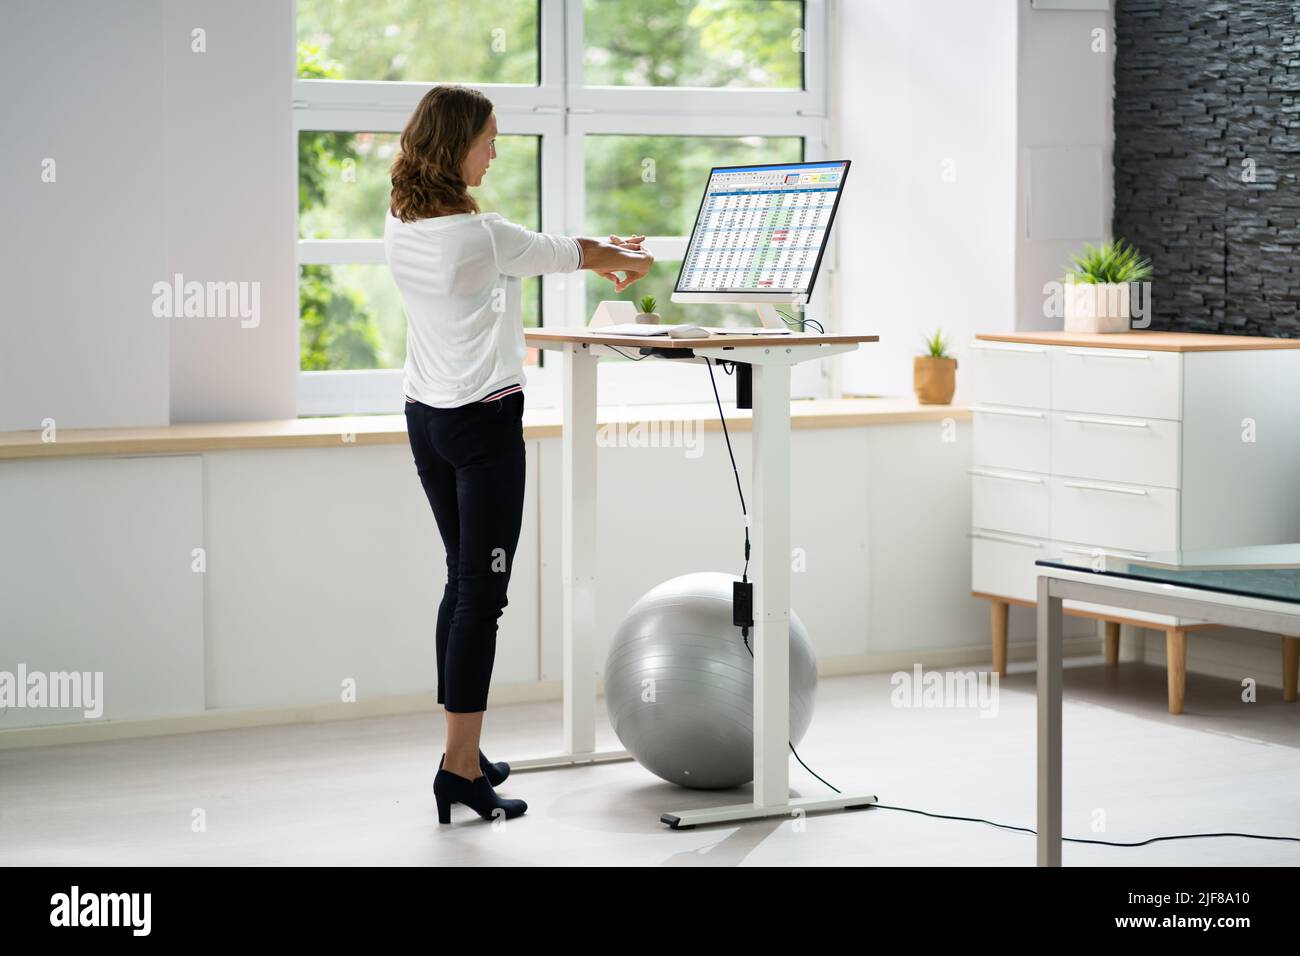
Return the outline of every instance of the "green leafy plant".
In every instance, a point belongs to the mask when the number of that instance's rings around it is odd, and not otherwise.
[[[952,358],[948,351],[949,342],[942,334],[941,329],[937,329],[932,336],[923,336],[925,348],[921,355],[932,358]]]
[[[639,305],[642,313],[649,314],[654,312],[657,302],[656,297],[649,295],[645,295],[639,301]]]
[[[1067,267],[1065,278],[1066,282],[1085,283],[1126,283],[1142,281],[1153,275],[1150,259],[1143,259],[1136,248],[1127,244],[1122,238],[1114,241],[1105,241],[1098,247],[1086,243],[1083,254],[1072,254],[1073,268]]]

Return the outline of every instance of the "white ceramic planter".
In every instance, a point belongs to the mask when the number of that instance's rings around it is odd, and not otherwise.
[[[635,317],[635,322],[641,324],[659,324],[661,320],[659,313],[646,313],[638,312]]]
[[[1065,283],[1064,288],[1065,317],[1064,330],[1070,332],[1107,333],[1129,332],[1131,327],[1130,286],[1126,283]]]

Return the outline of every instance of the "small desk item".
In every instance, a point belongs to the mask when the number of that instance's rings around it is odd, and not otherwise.
[[[707,360],[723,360],[752,368],[753,387],[751,529],[753,593],[753,687],[754,771],[752,803],[665,811],[659,821],[673,828],[837,809],[864,808],[878,801],[874,794],[852,794],[791,798],[789,791],[789,628],[791,580],[790,551],[790,369],[796,364],[856,350],[861,343],[878,341],[876,335],[830,335],[801,338],[753,335],[721,342],[717,339],[656,339],[656,348],[684,350],[682,361],[702,364]],[[525,329],[526,345],[560,352],[562,371],[562,526],[563,753],[553,756],[510,762],[512,769],[525,770],[582,765],[632,759],[626,751],[595,751],[596,547],[597,368],[601,345],[625,345],[635,337],[614,334],[607,328]]]
[[[709,337],[710,333],[708,329],[693,325],[685,324],[683,325],[674,325],[669,327],[669,337],[679,339]]]
[[[1300,656],[1300,543],[1222,549],[1153,553],[1141,559],[1099,553],[1093,566],[1084,569],[1061,556],[1037,560],[1037,861],[1040,866],[1061,865],[1062,810],[1062,600],[1068,599],[1191,618],[1217,624],[1283,634],[1284,699],[1295,700]]]
[[[608,334],[643,336],[663,336],[667,335],[671,326],[666,325],[643,323],[624,323],[604,326],[600,327],[601,331]]]
[[[616,335],[629,335],[641,337],[666,336],[672,335],[672,330],[682,326],[641,323],[619,323],[615,324],[589,327],[599,329],[602,333]],[[690,326],[701,329],[711,335],[790,335],[790,329],[779,329],[754,326],[736,327],[701,326]]]
[[[706,330],[714,334],[723,335],[749,335],[790,334],[790,329],[782,329],[750,326],[736,327],[703,326]]]

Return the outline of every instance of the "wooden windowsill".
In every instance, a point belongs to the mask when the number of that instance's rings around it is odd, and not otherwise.
[[[80,429],[57,429],[54,442],[43,441],[41,430],[0,432],[0,460],[89,456],[156,455],[254,449],[342,447],[407,443],[405,415],[368,415],[297,419],[189,424],[155,427]],[[867,397],[826,400],[799,400],[792,403],[791,429],[852,427],[942,420],[969,421],[969,408],[951,405],[920,405],[913,399]],[[705,403],[657,405],[603,406],[598,409],[597,424],[701,420],[705,431],[721,431],[716,405]],[[524,408],[524,439],[554,438],[561,435],[559,408]],[[753,412],[723,405],[730,431],[749,431]]]

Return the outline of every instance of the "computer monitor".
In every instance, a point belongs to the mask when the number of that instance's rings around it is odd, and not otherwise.
[[[770,306],[758,309],[765,324],[776,324],[770,305],[779,303],[806,304],[810,299],[851,161],[842,160],[712,168],[671,300],[676,303],[736,302]]]

